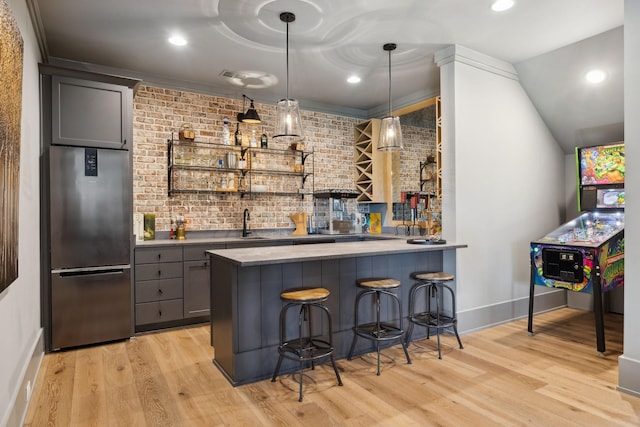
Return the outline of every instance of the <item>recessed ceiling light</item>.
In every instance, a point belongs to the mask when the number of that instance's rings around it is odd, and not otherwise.
[[[359,83],[361,80],[361,78],[360,77],[356,75],[351,75],[353,76],[348,77],[347,82],[353,84]]]
[[[586,73],[585,77],[588,82],[594,84],[600,83],[605,80],[606,76],[606,73],[602,70],[598,69],[594,69]]]
[[[513,7],[515,3],[514,4],[514,0],[496,0],[492,5],[491,7],[493,11],[500,12],[505,11]]]
[[[183,37],[180,35],[174,35],[170,37],[169,37],[168,41],[172,44],[178,46],[183,46],[187,44],[187,40]]]

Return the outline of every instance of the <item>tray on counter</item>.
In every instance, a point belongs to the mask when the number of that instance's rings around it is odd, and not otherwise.
[[[407,239],[407,243],[412,244],[420,244],[431,245],[446,244],[446,240],[442,239],[437,239],[432,240],[427,238],[424,238],[420,239]]]

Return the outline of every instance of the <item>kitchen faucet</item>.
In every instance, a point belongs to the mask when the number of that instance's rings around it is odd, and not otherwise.
[[[247,229],[247,221],[251,220],[250,219],[250,214],[248,209],[244,209],[243,216],[243,224],[242,237],[246,237],[252,232],[248,230]]]

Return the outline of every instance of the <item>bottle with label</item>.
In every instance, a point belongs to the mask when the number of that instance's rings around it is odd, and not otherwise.
[[[230,145],[230,139],[229,122],[226,116],[223,120],[223,124],[222,141],[223,145]]]
[[[266,133],[263,133],[261,136],[261,148],[268,148],[268,139]]]
[[[234,135],[235,139],[235,145],[237,146],[241,146],[242,144],[242,134],[240,130],[239,129],[239,123],[237,123],[237,127]]]
[[[255,130],[252,130],[252,134],[250,142],[250,146],[253,147],[257,147],[257,143],[256,132]]]

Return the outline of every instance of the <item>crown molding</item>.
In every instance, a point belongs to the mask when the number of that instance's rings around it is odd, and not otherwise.
[[[515,68],[512,64],[473,50],[461,45],[452,45],[434,53],[434,60],[440,68],[452,62],[458,62],[495,74],[518,81],[519,79],[518,74]]]

